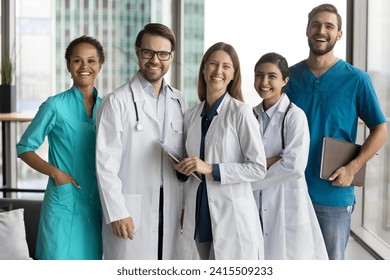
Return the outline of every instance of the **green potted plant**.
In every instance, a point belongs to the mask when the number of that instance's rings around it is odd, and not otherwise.
[[[4,53],[6,54],[2,57],[0,73],[1,72],[0,96],[0,113],[10,113],[16,111],[16,92],[15,87],[12,83],[13,76],[15,68],[14,65],[14,61],[8,53]]]

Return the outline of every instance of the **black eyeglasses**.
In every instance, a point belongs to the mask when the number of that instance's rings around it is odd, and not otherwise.
[[[141,56],[145,59],[149,59],[153,58],[155,54],[156,54],[159,60],[162,61],[166,61],[170,59],[172,52],[162,51],[158,51],[158,52],[148,49],[143,49],[139,48],[140,52],[141,52]]]

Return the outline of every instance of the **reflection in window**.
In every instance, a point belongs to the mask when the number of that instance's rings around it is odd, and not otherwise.
[[[387,128],[390,133],[389,121],[390,117],[390,71],[388,65],[390,58],[390,43],[387,36],[378,36],[378,34],[388,34],[390,27],[389,17],[390,13],[390,2],[386,0],[376,1],[368,1],[368,9],[367,70],[373,82],[383,111],[387,119]],[[369,162],[367,174],[368,175],[367,184],[369,186],[364,193],[364,215],[363,226],[386,243],[390,248],[390,175],[388,171],[390,170],[390,142],[389,140],[379,152],[379,156],[376,156]]]

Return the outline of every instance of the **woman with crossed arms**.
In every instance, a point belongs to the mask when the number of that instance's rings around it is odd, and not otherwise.
[[[260,218],[263,229],[265,259],[273,260],[296,259],[306,260],[313,259],[328,259],[324,241],[320,229],[307,189],[304,171],[307,163],[309,147],[309,131],[306,117],[303,111],[291,102],[283,90],[289,79],[289,68],[286,59],[277,53],[267,53],[261,57],[255,66],[254,86],[263,101],[253,109],[256,117],[257,116],[267,159],[267,173],[264,179],[252,184],[259,209]]]

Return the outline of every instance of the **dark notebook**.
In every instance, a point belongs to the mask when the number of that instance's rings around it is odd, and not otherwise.
[[[361,145],[356,144],[328,137],[324,137],[323,140],[322,152],[321,163],[320,178],[327,180],[338,168],[347,164],[357,156],[360,151]],[[364,165],[355,175],[352,184],[356,186],[364,186],[366,165]]]

